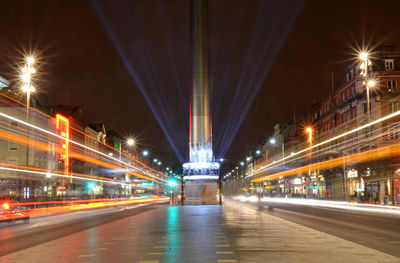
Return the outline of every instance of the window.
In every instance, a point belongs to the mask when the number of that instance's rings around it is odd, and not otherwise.
[[[399,127],[393,126],[395,127],[390,127],[388,130],[390,140],[399,140],[400,138],[400,134]]]
[[[366,114],[368,110],[367,107],[367,103],[363,103],[364,114],[365,112]]]
[[[24,199],[29,199],[30,197],[30,191],[29,187],[25,187],[23,188],[24,194]]]
[[[393,70],[394,68],[394,60],[392,59],[386,59],[385,62],[385,70],[388,71]]]
[[[389,102],[389,113],[392,113],[398,111],[398,102]]]
[[[391,91],[397,90],[397,80],[388,80],[387,85],[388,90]]]
[[[12,141],[9,141],[9,150],[12,151],[17,151],[18,149],[18,144]]]

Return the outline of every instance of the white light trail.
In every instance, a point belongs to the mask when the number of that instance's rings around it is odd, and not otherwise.
[[[101,152],[91,148],[87,146],[71,140],[57,134],[36,126],[24,121],[1,112],[0,111],[0,116],[4,117],[22,124],[24,125],[40,131],[56,137],[62,139],[63,141],[67,141],[74,144],[86,149],[90,151],[92,151],[105,157],[109,159],[111,159],[127,166],[133,169],[138,169],[138,168],[131,165],[116,158],[112,157],[107,154]],[[154,179],[159,180],[163,180],[163,179],[156,177],[150,174],[146,173],[146,174]]]
[[[346,136],[353,133],[361,130],[381,122],[386,120],[397,116],[400,115],[400,111],[395,111],[397,112],[392,113],[374,121],[373,121],[361,126],[354,129],[341,134],[309,147],[299,151],[287,156],[267,165],[261,167],[256,171],[255,172],[253,176],[265,169],[271,166],[279,165],[279,162],[281,162],[287,159],[292,158],[295,156],[310,150],[328,143]]]
[[[87,178],[78,176],[69,175],[61,174],[46,172],[41,172],[32,170],[20,169],[16,168],[12,168],[0,166],[0,170],[2,170],[18,172],[44,175],[48,178],[49,178],[52,176],[68,178],[72,178],[87,181],[93,181],[107,183],[115,184],[119,184],[123,185],[127,184],[126,182],[118,181],[110,181],[98,179],[91,178]]]

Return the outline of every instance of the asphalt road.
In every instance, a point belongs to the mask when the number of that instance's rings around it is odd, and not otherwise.
[[[75,232],[59,238],[49,237],[50,241],[31,246],[1,257],[0,262],[12,263],[23,262],[34,263],[41,262],[103,262],[174,263],[215,262],[219,263],[230,262],[359,262],[367,263],[388,262],[400,262],[400,258],[354,242],[338,237],[337,233],[331,234],[297,223],[276,216],[281,208],[275,208],[269,212],[267,207],[261,205],[247,204],[226,200],[223,206],[152,206],[133,209],[125,217],[98,224],[101,217],[97,215],[93,218],[82,221]],[[41,235],[37,234],[31,237],[24,234],[21,240],[28,239],[36,240]],[[286,211],[282,209],[284,213],[299,216],[304,212]],[[309,217],[303,221],[312,221],[314,217]],[[10,243],[15,243],[15,239],[8,239]],[[128,212],[121,211],[110,216]],[[337,210],[338,217],[343,213]],[[332,221],[344,221],[339,218]],[[313,211],[320,214],[322,210]],[[314,225],[319,226],[316,219]],[[66,223],[72,221],[66,218]]]
[[[324,207],[315,207],[296,204],[278,203],[265,201],[254,203],[246,202],[246,204],[254,207],[261,208],[263,213],[279,217],[311,228],[320,231],[381,251],[395,256],[400,257],[400,216],[398,215],[364,212]]]
[[[153,203],[143,203],[105,208],[90,210],[72,212],[68,213],[31,218],[30,223],[25,223],[21,221],[17,221],[13,223],[0,223],[0,257],[21,250],[63,237],[81,231],[124,218],[136,215],[150,210],[165,204],[165,202],[155,202]]]

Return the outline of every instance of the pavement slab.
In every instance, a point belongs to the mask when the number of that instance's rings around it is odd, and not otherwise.
[[[137,262],[141,263],[178,262],[316,262],[400,262],[399,258],[378,251],[280,218],[263,213],[262,209],[228,201],[222,206],[181,206],[159,207],[146,212],[101,225],[13,253],[0,258],[0,262],[60,262]]]

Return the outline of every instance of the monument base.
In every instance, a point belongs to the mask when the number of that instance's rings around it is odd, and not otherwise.
[[[215,205],[219,204],[218,185],[218,181],[212,180],[186,180],[184,186],[184,191],[185,195],[184,204],[187,205]]]

